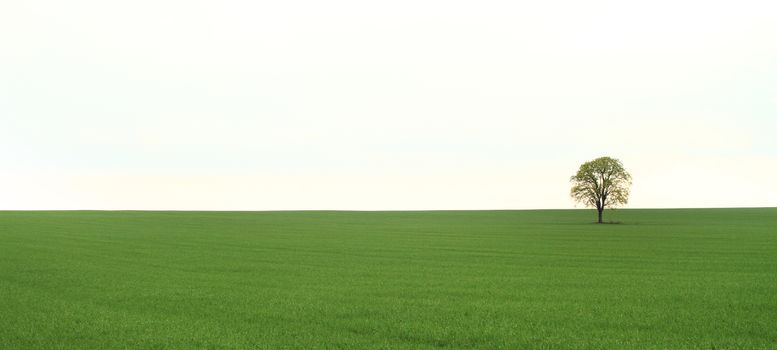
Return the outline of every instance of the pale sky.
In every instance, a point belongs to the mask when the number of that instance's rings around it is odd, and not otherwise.
[[[629,208],[777,206],[777,1],[380,1],[85,1],[25,0],[0,3],[0,209],[160,209],[243,210],[352,209],[356,210],[573,208],[568,181],[582,162],[606,155],[620,159],[635,178]]]

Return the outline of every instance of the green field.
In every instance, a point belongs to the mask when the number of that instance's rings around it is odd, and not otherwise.
[[[296,349],[480,348],[485,349],[777,349],[777,209],[697,209],[691,210],[620,210],[605,216],[622,224],[596,225],[594,210],[382,212],[0,212],[0,349],[109,349],[120,348],[157,349],[227,348]]]

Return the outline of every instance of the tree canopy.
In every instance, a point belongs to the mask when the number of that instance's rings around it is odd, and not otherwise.
[[[576,202],[583,204],[589,207],[595,207],[598,212],[598,223],[602,223],[602,213],[605,208],[626,204],[628,200],[631,183],[631,176],[624,168],[621,162],[617,159],[606,157],[601,157],[582,164],[576,174],[569,179],[572,183],[571,196]]]

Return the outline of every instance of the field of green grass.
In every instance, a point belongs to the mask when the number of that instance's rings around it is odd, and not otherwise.
[[[594,210],[382,212],[0,212],[0,349],[220,349],[225,348],[254,349],[435,349],[777,349],[777,209],[696,209],[692,210],[620,210],[605,216],[622,224],[596,225]]]

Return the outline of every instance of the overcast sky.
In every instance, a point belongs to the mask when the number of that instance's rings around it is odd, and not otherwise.
[[[568,180],[582,162],[604,155],[619,158],[634,177],[630,207],[690,207],[777,206],[777,3],[773,1],[381,1],[55,1],[24,0],[0,3],[0,209],[399,209],[572,208]]]

